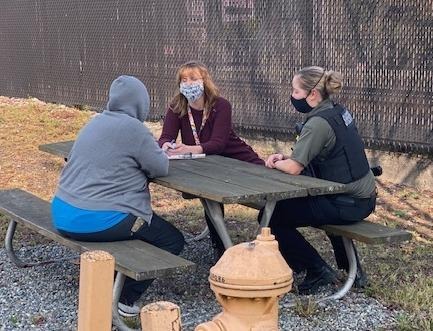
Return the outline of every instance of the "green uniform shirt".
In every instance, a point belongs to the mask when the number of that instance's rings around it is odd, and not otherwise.
[[[332,101],[329,99],[324,100],[309,113],[306,118],[310,118],[304,126],[298,139],[294,146],[291,158],[292,159],[300,163],[305,167],[317,156],[320,159],[324,159],[334,147],[336,142],[336,136],[332,128],[325,119],[316,115],[322,111],[327,110],[334,107]],[[346,184],[347,189],[347,193],[355,197],[362,198],[367,198],[375,191],[375,181],[373,173],[370,170],[364,177],[356,181]]]

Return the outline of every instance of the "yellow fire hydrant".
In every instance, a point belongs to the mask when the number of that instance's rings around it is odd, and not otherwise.
[[[261,232],[253,242],[239,244],[227,249],[216,265],[211,268],[209,279],[211,288],[214,292],[218,301],[223,308],[223,312],[215,316],[212,321],[200,324],[194,331],[278,331],[278,301],[280,297],[291,289],[293,281],[293,273],[278,250],[278,244],[268,228],[263,228]]]

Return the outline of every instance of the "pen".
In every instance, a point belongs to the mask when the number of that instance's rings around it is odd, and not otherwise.
[[[171,148],[171,149],[175,149],[176,147],[176,143],[174,138],[173,141],[172,139],[170,143],[172,147]]]

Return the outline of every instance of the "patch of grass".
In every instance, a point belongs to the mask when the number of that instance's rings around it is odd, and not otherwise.
[[[367,294],[377,298],[389,306],[402,309],[406,312],[400,315],[398,322],[401,330],[432,330],[433,322],[433,271],[430,266],[433,249],[430,245],[411,242],[402,245],[382,246],[378,246],[362,249],[362,255],[366,255],[367,263],[363,263],[367,268],[370,278],[370,284],[366,291]],[[377,252],[372,252],[373,248]]]
[[[406,190],[404,189],[403,191],[398,194],[398,198],[399,197],[403,199],[411,199],[418,200],[420,197],[419,193],[415,191],[411,190]]]
[[[395,210],[393,214],[398,217],[403,218],[408,218],[408,216],[406,212],[402,210]]]
[[[46,322],[46,318],[42,315],[41,314],[37,314],[33,316],[32,316],[31,320],[33,325],[38,325],[36,326],[42,325]]]
[[[294,305],[294,310],[299,316],[307,318],[316,314],[318,310],[318,306],[316,302],[309,297],[305,298],[299,297],[300,298],[296,298],[295,307]]]
[[[14,325],[18,325],[19,321],[18,317],[15,315],[13,315],[9,317],[9,321]]]
[[[123,320],[126,326],[132,329],[136,330],[141,328],[140,318],[138,317],[124,317]]]
[[[407,314],[405,313],[403,313],[398,316],[397,317],[397,330],[402,331],[408,331],[415,330],[413,324],[412,318]]]
[[[430,317],[430,320],[421,320],[420,322],[420,319],[415,317],[411,314],[405,313],[401,313],[397,318],[397,331],[419,331],[417,330],[433,331],[433,322]]]

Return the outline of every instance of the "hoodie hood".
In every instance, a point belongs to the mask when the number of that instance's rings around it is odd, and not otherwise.
[[[140,80],[132,76],[122,75],[114,80],[111,85],[109,92],[109,99],[107,105],[107,111],[123,113],[137,119],[141,122],[145,121],[149,113],[150,102],[149,95],[145,86]]]

